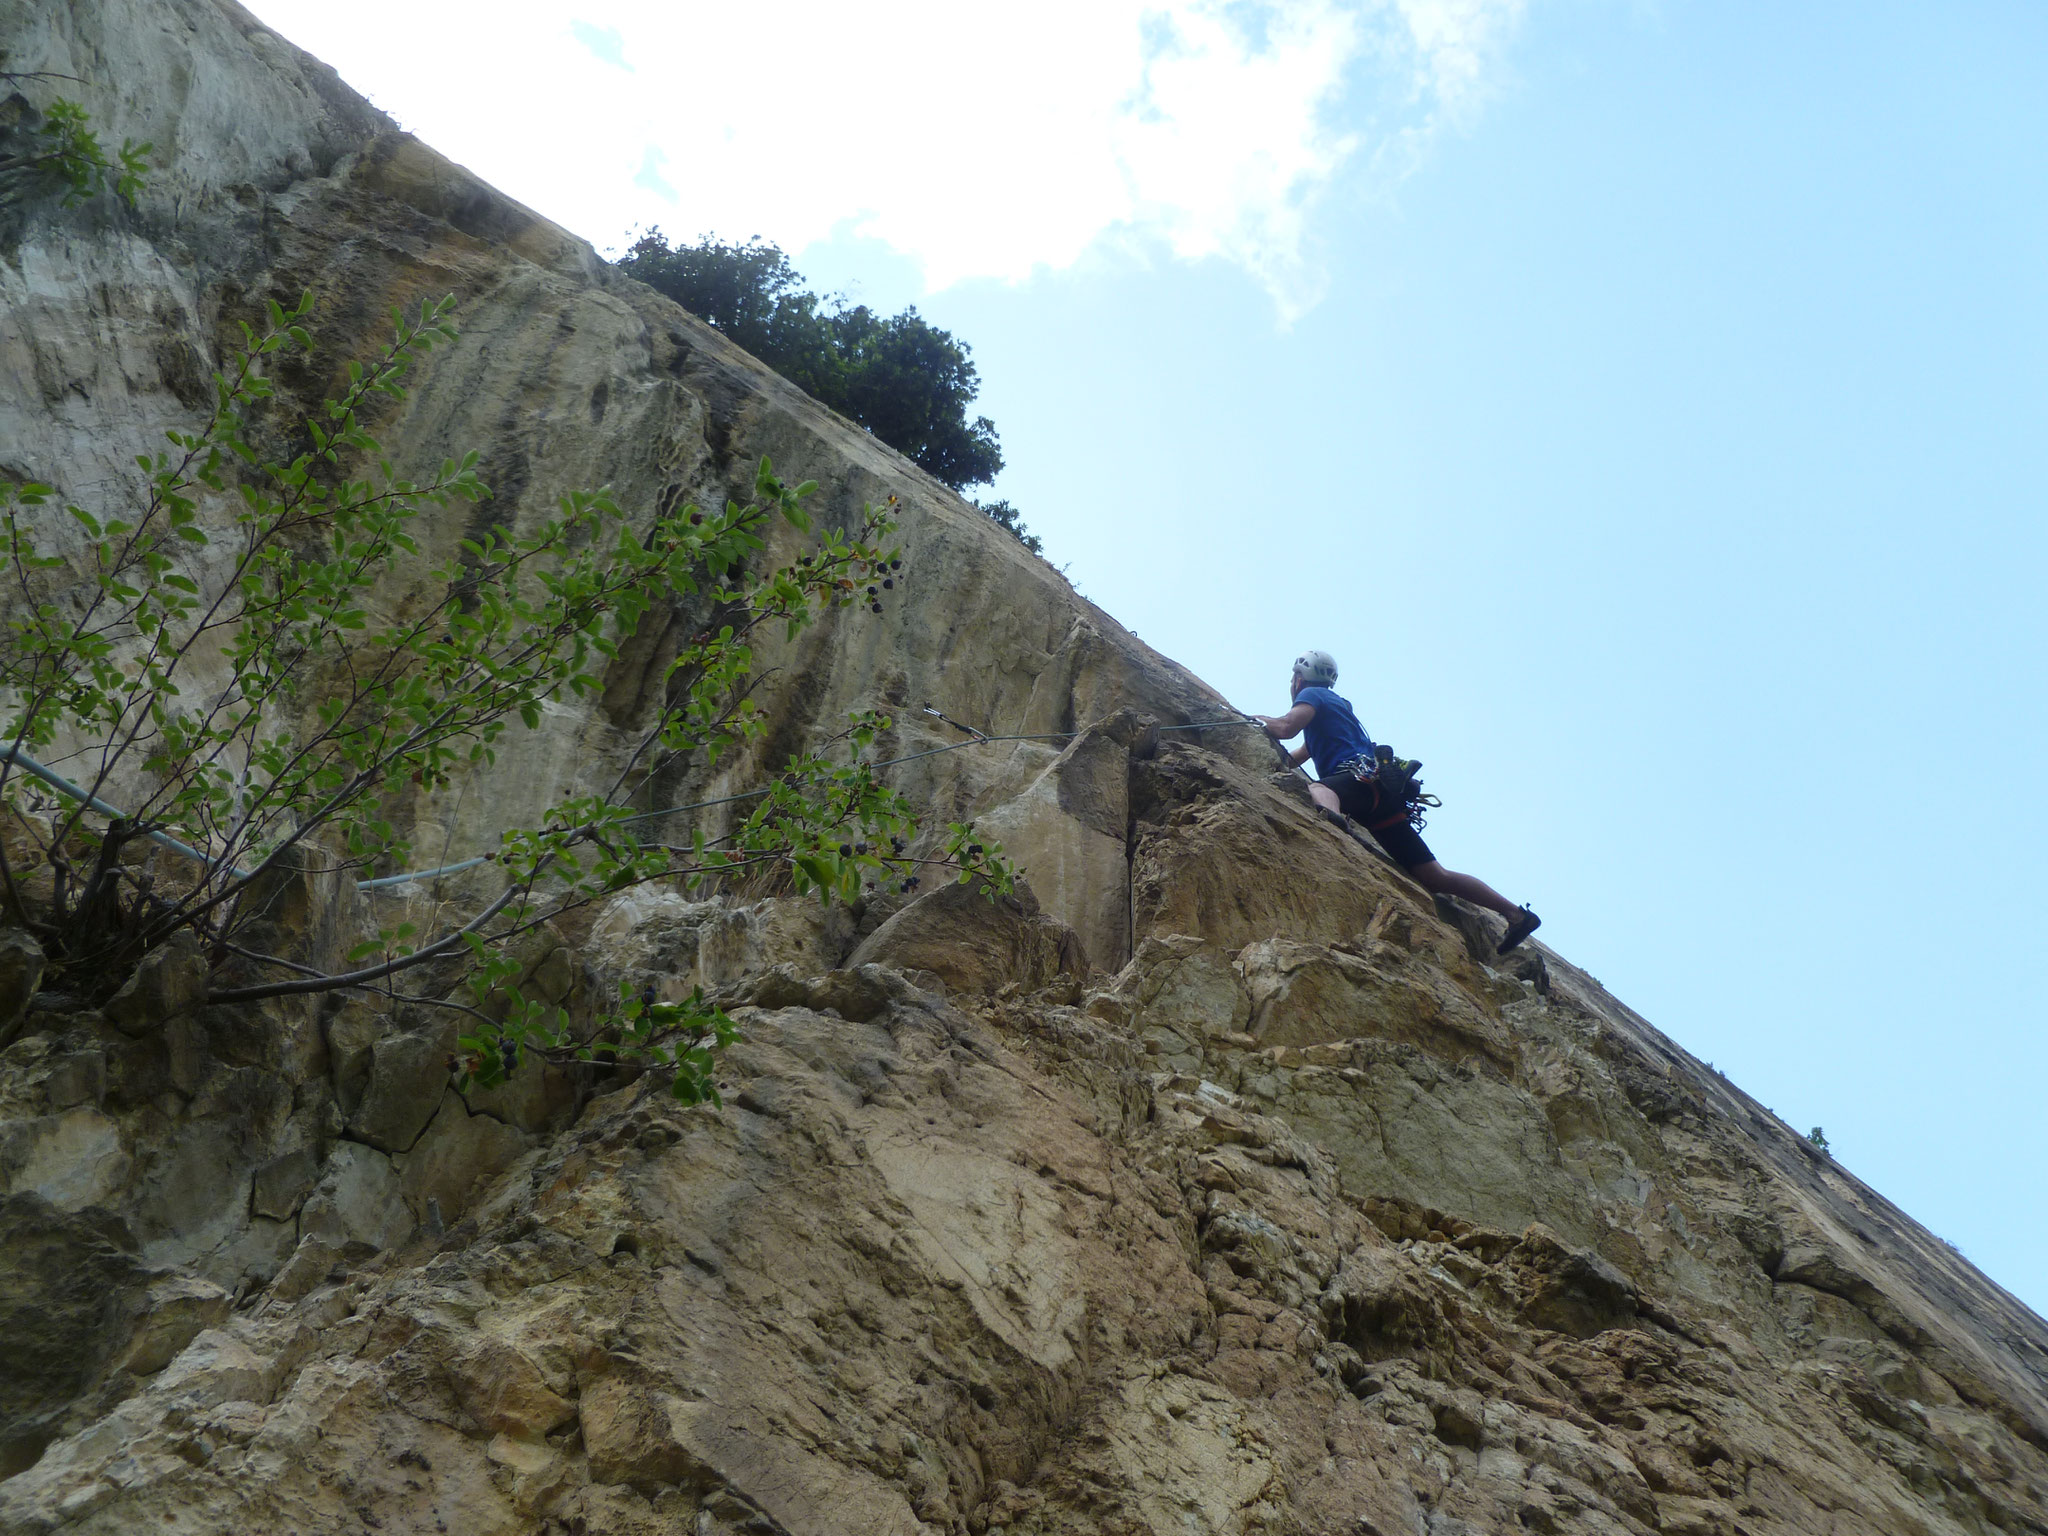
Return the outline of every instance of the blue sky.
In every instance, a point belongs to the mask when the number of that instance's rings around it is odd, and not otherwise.
[[[1840,1159],[2040,1311],[2048,1306],[2043,972],[2048,510],[2048,15],[2038,4],[1748,4],[1733,0],[1390,0],[1383,4],[869,7],[865,35],[772,40],[745,8],[528,5],[473,67],[501,87],[471,98],[350,42],[300,0],[257,8],[441,148],[606,248],[633,226],[778,239],[815,283],[891,309],[910,302],[972,344],[1009,464],[999,484],[1082,591],[1252,710],[1281,707],[1288,659],[1309,644],[1332,650],[1368,729],[1428,762],[1437,852],[1543,911],[1544,937],[1799,1128],[1824,1125]],[[618,110],[524,125],[520,73],[619,102]],[[462,9],[412,7],[404,31],[460,26]]]

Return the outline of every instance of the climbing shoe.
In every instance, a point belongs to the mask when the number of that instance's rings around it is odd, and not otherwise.
[[[1530,936],[1541,925],[1541,919],[1525,905],[1520,908],[1516,917],[1511,920],[1504,936],[1497,946],[1496,954],[1503,955],[1514,949]]]

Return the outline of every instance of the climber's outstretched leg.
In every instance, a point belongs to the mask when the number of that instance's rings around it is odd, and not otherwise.
[[[1504,897],[1488,884],[1474,876],[1449,870],[1438,861],[1433,859],[1408,869],[1408,873],[1428,890],[1452,895],[1486,908],[1512,920],[1522,909]]]
[[[1407,872],[1428,890],[1451,895],[1490,909],[1507,919],[1508,927],[1495,952],[1503,955],[1518,946],[1540,926],[1541,919],[1526,906],[1516,906],[1484,882],[1473,876],[1446,869],[1439,861],[1431,860],[1409,868]]]

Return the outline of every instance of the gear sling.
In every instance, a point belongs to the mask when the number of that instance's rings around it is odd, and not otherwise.
[[[1425,811],[1440,806],[1440,797],[1422,792],[1419,771],[1422,761],[1399,758],[1385,744],[1377,744],[1371,757],[1359,756],[1340,766],[1337,773],[1354,778],[1373,792],[1372,815],[1376,815],[1389,806],[1395,808],[1388,814],[1363,823],[1369,831],[1378,831],[1405,822],[1418,830],[1426,824]]]

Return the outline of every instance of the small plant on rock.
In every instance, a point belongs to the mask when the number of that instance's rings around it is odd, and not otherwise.
[[[110,188],[123,202],[133,203],[147,173],[152,143],[126,140],[110,159],[91,126],[89,114],[80,104],[60,96],[39,112],[18,92],[0,103],[0,207],[56,190],[65,207],[73,207]],[[59,78],[0,71],[0,83],[10,87],[33,78]]]

